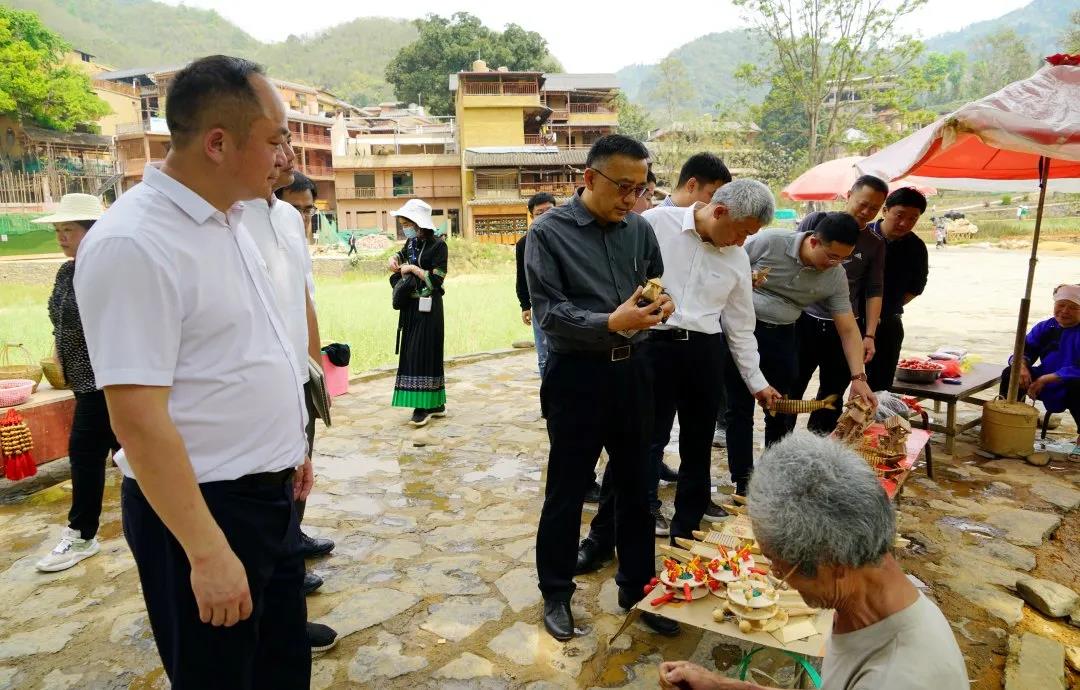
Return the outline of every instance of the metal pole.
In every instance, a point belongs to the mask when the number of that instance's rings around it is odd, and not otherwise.
[[[1031,303],[1031,297],[1037,258],[1038,245],[1040,236],[1050,162],[1049,158],[1042,156],[1039,160],[1040,190],[1033,237],[1031,255],[1029,259],[1028,272],[1024,297],[1021,302],[1014,345],[1013,360],[1010,369],[1010,375],[1007,401],[1018,401],[1020,369],[1023,358],[1028,320]]]

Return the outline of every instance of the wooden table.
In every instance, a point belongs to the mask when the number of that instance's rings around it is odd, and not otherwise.
[[[32,459],[38,465],[68,456],[68,445],[74,410],[74,396],[70,390],[55,390],[44,379],[29,401],[14,408],[22,416],[30,431],[33,439]],[[8,408],[0,408],[0,415],[5,414]]]
[[[945,452],[951,455],[954,451],[955,437],[981,423],[981,412],[978,418],[957,425],[956,416],[956,407],[959,402],[965,402],[981,406],[984,401],[974,397],[978,393],[997,386],[1000,380],[1002,369],[1001,365],[981,363],[974,366],[972,370],[962,376],[960,385],[948,385],[938,381],[929,384],[911,383],[895,381],[889,390],[894,393],[914,397],[918,400],[929,399],[946,404],[946,423],[942,425],[934,423],[929,425],[930,429],[946,434]]]

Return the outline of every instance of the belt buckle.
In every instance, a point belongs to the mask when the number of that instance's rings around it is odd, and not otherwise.
[[[682,329],[676,329],[673,340],[678,341],[689,341],[689,331]]]
[[[630,358],[631,354],[631,345],[625,345],[617,347],[611,349],[611,362],[619,362]]]

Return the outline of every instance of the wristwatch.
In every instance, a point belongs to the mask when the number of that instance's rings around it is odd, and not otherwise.
[[[851,381],[860,381],[867,382],[867,376],[865,372],[863,372],[851,376]]]

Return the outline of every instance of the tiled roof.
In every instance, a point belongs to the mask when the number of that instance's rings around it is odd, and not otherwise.
[[[584,166],[588,151],[584,149],[564,150],[554,150],[550,152],[530,151],[523,148],[519,151],[500,153],[477,152],[468,148],[465,152],[465,166],[470,167],[506,167],[529,166]]]

